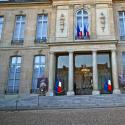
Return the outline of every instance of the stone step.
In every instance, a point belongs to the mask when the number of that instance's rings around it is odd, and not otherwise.
[[[48,109],[58,108],[62,108],[60,109],[67,108],[90,108],[107,107],[124,106],[125,106],[125,94],[121,94],[117,95],[110,94],[108,95],[92,95],[74,96],[31,96],[23,98],[16,99],[10,100],[4,100],[0,101],[0,110],[13,109],[45,109],[50,108]]]

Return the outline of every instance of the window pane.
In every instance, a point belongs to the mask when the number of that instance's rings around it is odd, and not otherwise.
[[[42,36],[46,38],[47,36],[47,22],[44,21],[43,24]]]
[[[124,23],[125,23],[123,20],[123,19],[118,20],[121,22],[119,22],[120,24],[120,36],[125,36],[125,32],[123,31],[125,31],[124,27]]]
[[[23,40],[24,38],[25,22],[25,16],[16,16],[16,20],[14,34],[14,40]]]
[[[47,21],[48,17],[47,15],[44,15],[43,19]]]
[[[21,66],[16,66],[16,72],[20,72],[21,70]]]
[[[79,11],[77,14],[78,16],[82,14],[82,11]]]
[[[46,15],[38,15],[37,22],[37,27],[36,38],[39,39],[46,39],[47,35],[47,24],[48,16]]]
[[[20,24],[18,23],[16,23],[14,34],[14,39],[17,40],[18,40],[19,36],[20,28]]]
[[[4,19],[3,17],[0,17],[0,23],[3,23]]]
[[[42,20],[42,15],[38,15],[38,21]]]
[[[42,36],[42,22],[39,22],[37,26],[37,37],[39,40]]]
[[[35,56],[34,66],[33,77],[32,89],[37,89],[37,80],[40,76],[41,77],[45,75],[45,56]]]
[[[41,64],[45,64],[45,56],[41,56],[40,60]]]
[[[23,40],[24,38],[24,33],[25,23],[23,23],[21,24],[20,33],[20,39]]]
[[[39,56],[36,56],[35,59],[35,64],[38,63],[39,63]]]
[[[83,15],[85,16],[89,16],[88,15],[87,11],[83,11]]]
[[[76,16],[77,18],[76,17],[77,21],[76,20],[77,24],[75,30],[76,28],[76,30],[75,34],[76,32],[75,39],[90,39],[89,26],[88,18],[88,14],[87,11],[82,10],[78,12]]]
[[[19,84],[20,79],[20,75],[21,63],[21,57],[12,57],[11,60],[9,67],[9,72],[8,83],[8,87],[9,93],[10,91],[13,92],[17,92]]]
[[[21,16],[16,16],[16,21],[20,21],[21,20]]]
[[[17,63],[20,64],[21,62],[21,57],[17,57]]]
[[[119,15],[122,19],[123,17],[124,12],[123,14],[123,12],[119,12]]]
[[[16,62],[16,58],[18,57],[12,57],[12,64],[15,64]]]
[[[1,17],[0,18],[0,40],[1,38],[3,27],[3,19],[5,18]]]

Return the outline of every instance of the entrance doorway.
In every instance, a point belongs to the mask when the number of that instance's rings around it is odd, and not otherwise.
[[[111,54],[109,53],[102,52],[104,53],[98,53],[97,58],[98,75],[98,83],[99,89],[101,94],[110,94],[112,93],[113,85],[112,81],[111,66]],[[108,87],[108,86],[110,85],[110,91]]]
[[[54,89],[55,95],[66,95],[68,90],[68,79],[69,65],[69,56],[67,55],[62,55],[64,54],[60,55],[57,55],[56,58],[56,75],[55,79],[57,80],[55,80]]]
[[[93,87],[92,83],[93,79],[92,74],[93,74],[92,61],[92,56],[91,52],[90,54],[86,53],[88,54],[76,54],[74,55],[75,59],[74,59],[75,61],[74,66],[75,64],[74,69],[74,91],[76,95],[91,95],[92,93]]]

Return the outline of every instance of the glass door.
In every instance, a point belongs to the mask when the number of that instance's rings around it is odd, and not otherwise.
[[[97,58],[98,75],[98,83],[99,89],[101,94],[108,94],[112,93],[113,86],[111,74],[111,60],[110,53],[98,53]]]
[[[92,55],[90,54],[75,54],[75,59],[74,74],[74,91],[76,95],[91,95],[92,93],[92,88],[93,90],[92,83],[93,80],[92,75]]]
[[[66,95],[68,90],[68,79],[69,65],[69,56],[67,55],[57,55],[56,58],[56,78],[54,88],[55,95]]]

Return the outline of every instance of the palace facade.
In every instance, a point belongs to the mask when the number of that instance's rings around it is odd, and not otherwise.
[[[125,0],[0,0],[0,97],[13,95],[20,96],[30,95],[39,93],[38,88],[38,78],[45,77],[48,79],[48,91],[45,95],[52,96],[57,95],[55,92],[55,85],[57,80],[61,81],[62,95],[80,95],[113,94],[117,94],[124,93],[125,89],[125,18]],[[106,85],[111,85],[106,91]]]

